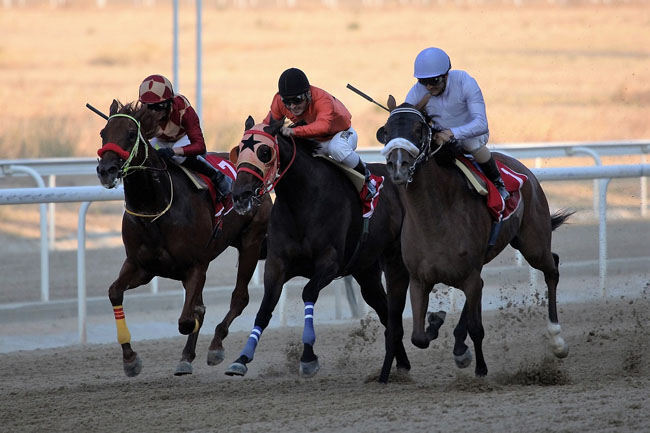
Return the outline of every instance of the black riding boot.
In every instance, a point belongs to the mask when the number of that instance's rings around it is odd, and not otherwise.
[[[370,176],[371,174],[365,163],[361,159],[354,169],[365,177],[365,181],[368,191],[368,197],[365,197],[365,199],[369,199],[375,196],[377,192],[376,188],[371,182]]]
[[[505,202],[510,196],[507,190],[500,174],[499,170],[493,157],[491,156],[487,162],[483,163],[478,163],[480,167],[489,180],[493,182],[502,198]]]
[[[193,157],[186,157],[186,158],[182,165],[201,174],[208,176],[216,188],[218,195],[217,200],[220,201],[230,194],[232,187],[232,179],[231,179],[215,168],[200,155]]]

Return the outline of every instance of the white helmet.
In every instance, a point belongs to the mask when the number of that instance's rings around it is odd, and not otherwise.
[[[450,70],[451,66],[449,57],[443,50],[433,47],[422,50],[416,57],[414,64],[414,77],[420,79],[434,77],[446,74]]]

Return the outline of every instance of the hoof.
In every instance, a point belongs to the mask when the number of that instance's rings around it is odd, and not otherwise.
[[[471,351],[468,347],[464,354],[460,355],[454,355],[454,359],[456,364],[458,368],[466,368],[471,365],[472,359],[472,353]]]
[[[300,362],[300,366],[299,371],[301,376],[304,377],[313,377],[319,370],[320,369],[318,360],[316,358],[316,360],[309,362]]]
[[[555,356],[560,359],[565,358],[567,357],[569,353],[569,349],[568,344],[566,344],[563,339],[561,344],[556,344],[552,345],[552,350]]]
[[[426,330],[426,333],[430,340],[434,340],[438,338],[439,330],[444,323],[446,316],[446,312],[442,311],[437,312],[431,312],[427,313],[427,321],[429,325]]]
[[[127,377],[134,377],[138,375],[141,371],[142,369],[142,362],[139,357],[136,356],[135,360],[134,360],[130,362],[125,362],[123,363],[124,371]]]
[[[217,350],[212,350],[208,351],[207,362],[208,365],[213,366],[220,364],[224,360],[225,356],[225,352],[224,349],[219,349]]]
[[[186,361],[180,361],[174,373],[175,376],[180,376],[185,375],[192,374],[192,365],[190,362]]]
[[[242,376],[242,378],[246,374],[248,369],[246,365],[238,362],[233,362],[230,366],[225,373],[226,375],[231,376]]]

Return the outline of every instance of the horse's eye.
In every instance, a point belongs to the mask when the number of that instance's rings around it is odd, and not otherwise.
[[[270,147],[266,145],[262,145],[257,148],[256,154],[258,158],[261,162],[266,163],[270,162],[270,161],[272,157],[272,153]]]
[[[129,130],[127,135],[127,139],[129,143],[134,143],[137,136],[137,131],[133,130]]]

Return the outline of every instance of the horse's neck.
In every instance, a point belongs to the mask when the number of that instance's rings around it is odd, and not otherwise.
[[[130,209],[132,208],[142,210],[160,211],[163,204],[168,202],[170,198],[170,177],[166,171],[158,171],[139,169],[135,169],[124,178],[125,200]]]
[[[418,168],[414,174],[412,182],[406,188],[406,206],[409,217],[427,226],[436,225],[454,224],[452,220],[444,217],[462,211],[463,191],[458,179],[450,169],[442,167],[432,159]]]

